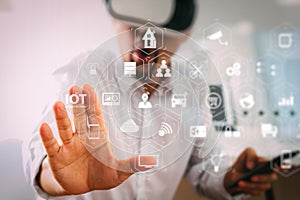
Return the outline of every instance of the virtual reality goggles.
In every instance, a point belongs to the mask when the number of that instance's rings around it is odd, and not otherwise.
[[[127,22],[134,25],[139,25],[147,23],[149,21],[158,27],[162,27],[178,31],[182,31],[186,30],[192,26],[196,13],[196,4],[195,0],[106,0],[106,5],[109,12],[114,18]]]

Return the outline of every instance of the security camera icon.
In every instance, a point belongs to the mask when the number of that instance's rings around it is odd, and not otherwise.
[[[222,39],[224,36],[222,31],[218,31],[208,36],[207,37],[208,40],[214,41],[218,41],[219,44],[224,46],[228,46],[228,44],[229,46],[228,41],[222,41]]]

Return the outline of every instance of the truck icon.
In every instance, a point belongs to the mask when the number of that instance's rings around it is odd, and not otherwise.
[[[274,138],[276,138],[278,133],[278,127],[274,125],[267,123],[265,124],[261,124],[261,131],[262,135],[264,138],[268,136],[269,135],[270,135]]]

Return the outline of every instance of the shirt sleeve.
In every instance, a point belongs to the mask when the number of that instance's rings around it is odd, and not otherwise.
[[[48,199],[48,195],[41,189],[38,183],[36,178],[39,173],[41,165],[46,156],[45,150],[44,149],[40,138],[38,133],[39,125],[37,125],[32,136],[30,140],[24,142],[23,145],[23,164],[26,181],[30,184],[35,191],[38,196],[38,199]],[[51,116],[50,110],[43,118],[45,120]]]
[[[27,181],[34,189],[39,199],[49,199],[49,195],[42,190],[37,182],[36,178],[40,171],[41,164],[46,157],[46,153],[39,135],[39,127],[42,122],[46,122],[50,125],[55,136],[58,140],[60,142],[58,135],[56,126],[54,120],[54,115],[52,110],[52,106],[56,100],[62,99],[70,86],[74,84],[77,75],[78,69],[81,64],[85,58],[89,54],[87,53],[80,55],[74,59],[68,64],[55,70],[53,73],[53,82],[57,87],[57,92],[54,96],[54,100],[45,107],[44,111],[41,116],[41,119],[36,126],[33,131],[31,138],[23,142],[23,148],[22,146],[23,156],[23,167],[25,176]]]

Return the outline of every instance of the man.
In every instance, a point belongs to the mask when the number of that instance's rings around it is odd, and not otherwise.
[[[107,128],[108,119],[103,112],[105,110],[100,103],[95,90],[91,85],[85,83],[83,87],[75,86],[71,87],[69,95],[85,96],[85,107],[74,105],[73,110],[73,121],[69,118],[67,110],[63,102],[59,101],[55,103],[53,107],[57,129],[52,127],[47,123],[42,123],[39,129],[40,137],[46,152],[46,156],[39,145],[38,136],[34,137],[29,144],[29,148],[33,152],[26,165],[31,181],[40,197],[52,199],[172,199],[181,178],[185,176],[191,181],[198,191],[214,199],[232,199],[232,194],[241,193],[253,195],[261,195],[271,187],[271,183],[277,179],[275,174],[254,175],[249,182],[240,181],[238,187],[232,189],[228,186],[264,160],[251,149],[246,149],[239,157],[232,167],[234,170],[228,172],[220,179],[198,169],[205,160],[199,158],[194,148],[190,147],[168,165],[152,174],[142,173],[149,171],[149,167],[139,165],[136,156],[125,159],[118,159],[110,141],[114,136],[115,130]],[[171,38],[165,39],[172,42],[172,51],[160,50],[155,54],[150,51],[146,52],[136,49],[127,54],[123,54],[123,62],[136,62],[140,67],[143,60],[145,64],[154,59],[156,64],[147,68],[137,67],[137,76],[142,84],[137,91],[137,96],[147,95],[143,103],[156,102],[158,90],[164,85],[161,78],[146,79],[151,74],[156,73],[160,64],[170,66],[171,70],[175,71],[171,64],[171,59],[159,55],[166,52],[171,57],[184,41]],[[96,141],[98,148],[91,148],[85,144],[94,145],[86,140],[90,133],[97,133],[96,127],[100,127],[101,139]],[[126,51],[128,43],[132,45],[133,36],[129,33],[124,37],[120,37],[119,45],[122,53]],[[115,24],[118,34],[130,30],[130,26],[116,19]],[[154,156],[143,157],[142,162],[155,167],[159,162]],[[85,78],[86,73],[82,73],[79,79],[84,83],[91,80]],[[67,75],[72,74],[72,65],[64,68]],[[59,134],[62,144],[58,142],[54,136],[55,131]],[[52,112],[48,112],[44,120],[48,120]],[[108,69],[106,73],[110,75],[116,73]],[[106,87],[105,81],[100,83],[100,87]],[[145,106],[139,109],[147,110],[150,106]],[[146,110],[141,117],[147,118]],[[122,93],[129,93],[130,87]],[[141,101],[141,99],[134,98],[133,101]],[[75,130],[71,127],[74,122]],[[99,69],[102,73],[106,70]],[[71,81],[66,82],[69,86]],[[94,127],[89,124],[98,125]],[[109,49],[102,49],[103,52]],[[124,90],[123,86],[119,87]]]

